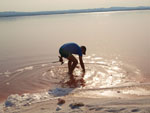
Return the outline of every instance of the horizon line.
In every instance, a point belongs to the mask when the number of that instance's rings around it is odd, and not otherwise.
[[[116,7],[102,8],[98,8],[82,9],[75,9],[63,10],[47,11],[41,11],[25,12],[10,11],[6,11],[0,12],[0,17],[8,17],[23,16],[31,16],[46,15],[51,15],[66,14],[81,13],[85,13],[100,12],[105,12],[120,11],[127,11],[142,10],[150,10],[150,6],[145,6],[129,7],[118,7],[120,6]]]

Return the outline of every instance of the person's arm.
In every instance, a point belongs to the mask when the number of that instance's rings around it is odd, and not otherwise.
[[[63,58],[64,57],[58,56],[59,58],[59,62],[61,62],[61,65],[64,63]]]
[[[82,58],[82,56],[79,56],[79,58],[80,64],[83,70],[83,72],[85,72],[85,68]]]

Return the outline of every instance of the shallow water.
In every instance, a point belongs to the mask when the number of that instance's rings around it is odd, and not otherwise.
[[[128,98],[149,96],[150,94],[150,84],[149,82],[145,82],[145,78],[143,78],[141,71],[135,67],[124,63],[117,59],[114,59],[110,60],[93,55],[84,58],[85,63],[86,67],[86,72],[83,74],[82,72],[80,68],[76,68],[73,74],[76,78],[80,77],[84,75],[85,86],[79,85],[78,87],[74,88],[71,87],[67,85],[65,87],[62,83],[63,80],[64,82],[69,79],[69,75],[66,73],[68,72],[66,62],[63,66],[57,65],[50,66],[52,65],[47,64],[38,64],[33,66],[27,67],[22,68],[14,72],[14,75],[16,75],[15,79],[13,81],[20,76],[25,76],[27,77],[23,77],[18,81],[20,82],[11,83],[7,83],[8,87],[10,88],[15,86],[16,88],[23,87],[29,92],[25,92],[25,89],[21,90],[25,93],[21,95],[18,95],[18,91],[22,91],[20,90],[13,90],[16,91],[13,95],[10,91],[11,94],[4,103],[5,107],[18,106],[24,106],[29,105],[33,103],[45,101],[54,99],[58,99],[59,97],[68,95],[78,97],[100,98],[107,97]],[[32,78],[30,77],[31,75],[32,73]],[[31,90],[33,90],[32,92],[31,94]],[[25,75],[30,75],[28,76]]]
[[[0,98],[3,99],[7,97],[8,95],[17,93],[20,94],[28,92],[35,92],[60,87],[59,81],[63,79],[67,74],[67,65],[54,64],[53,61],[57,61],[58,51],[59,47],[64,43],[69,42],[75,42],[81,45],[87,45],[87,54],[84,58],[86,68],[86,72],[84,78],[86,82],[85,88],[100,88],[139,84],[142,83],[149,83],[150,73],[149,69],[150,65],[149,59],[150,55],[150,41],[149,37],[150,35],[149,31],[150,27],[150,11],[128,11],[126,12],[93,13],[61,15],[46,16],[24,17],[0,18],[0,64]],[[81,70],[76,68],[75,73],[77,75],[81,75]]]
[[[43,92],[57,88],[62,88],[63,86],[61,82],[61,81],[65,81],[69,80],[69,75],[67,74],[68,70],[66,62],[65,63],[65,64],[60,66],[59,64],[44,63],[44,64],[41,63],[28,66],[29,67],[23,67],[16,70],[12,72],[5,72],[3,76],[0,77],[2,77],[0,89],[1,93],[1,99],[5,98],[11,94],[16,94],[29,93]],[[123,62],[118,59],[107,59],[93,55],[85,57],[84,56],[84,60],[86,68],[86,72],[84,75],[85,87],[79,86],[78,87],[84,88],[83,92],[86,89],[91,89],[89,90],[94,89],[93,91],[95,91],[95,89],[100,90],[104,88],[122,87],[124,86],[131,87],[135,85],[139,85],[145,83],[149,83],[144,77],[142,73],[137,67],[127,64]],[[74,76],[81,77],[83,74],[81,70],[81,68],[76,68],[74,72]],[[150,90],[144,88],[146,92]],[[71,86],[66,86],[67,89]]]

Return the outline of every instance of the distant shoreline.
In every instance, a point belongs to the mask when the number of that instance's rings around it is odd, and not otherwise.
[[[70,14],[81,13],[85,13],[100,12],[105,12],[120,11],[128,11],[143,10],[150,10],[150,6],[140,6],[136,7],[118,7],[102,8],[86,9],[82,9],[70,10],[66,10],[50,11],[46,11],[30,12],[20,12],[12,11],[0,12],[0,17],[11,17],[26,16],[31,16],[46,15],[53,15],[66,14]]]

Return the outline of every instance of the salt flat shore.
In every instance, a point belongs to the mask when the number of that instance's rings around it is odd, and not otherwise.
[[[119,97],[101,97],[97,98],[95,97],[91,98],[87,97],[82,97],[71,95],[61,97],[52,99],[45,101],[32,104],[22,105],[24,106],[19,106],[5,107],[2,103],[0,106],[0,113],[150,113],[150,96],[137,96],[131,95],[133,96]],[[59,103],[59,99],[63,100],[63,102],[61,103]]]

